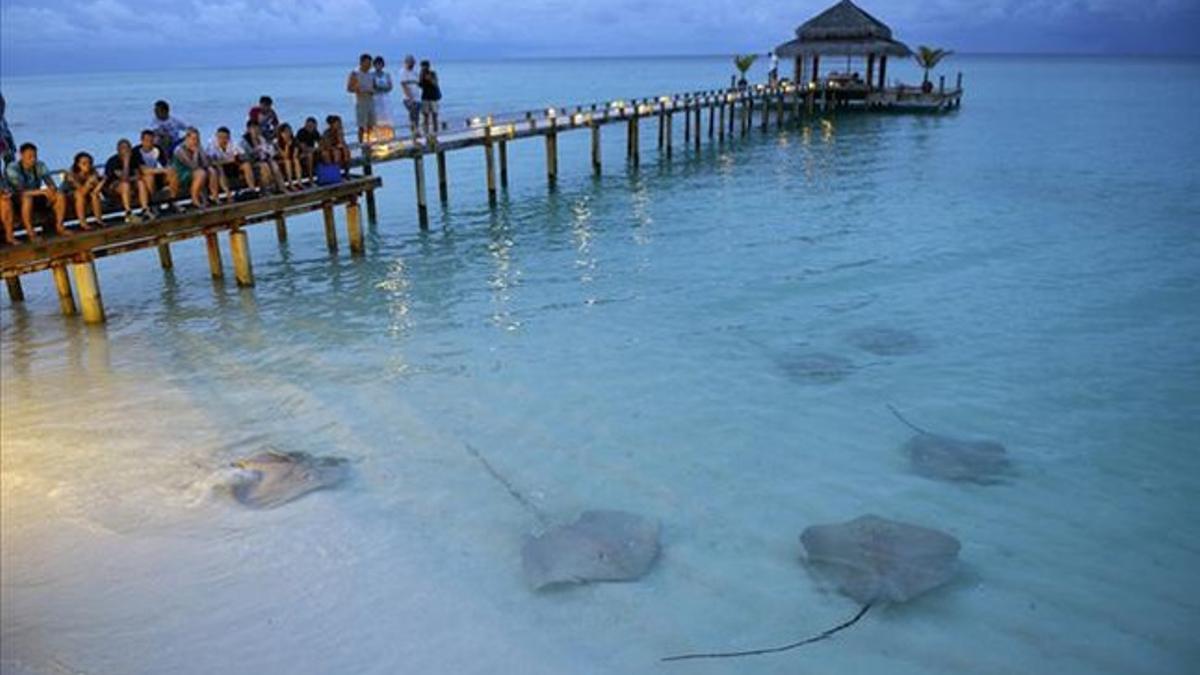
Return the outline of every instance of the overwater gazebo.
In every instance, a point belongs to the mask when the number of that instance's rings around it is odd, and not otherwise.
[[[797,38],[775,47],[775,54],[781,59],[790,58],[794,60],[796,84],[820,83],[820,63],[822,57],[845,57],[848,65],[846,73],[830,73],[830,79],[842,84],[871,91],[885,89],[887,60],[889,56],[908,57],[912,51],[903,43],[893,38],[891,28],[849,0],[842,0],[803,24],[796,31]],[[865,59],[866,82],[857,78],[849,66],[851,59]],[[876,83],[875,65],[878,60],[878,75]]]

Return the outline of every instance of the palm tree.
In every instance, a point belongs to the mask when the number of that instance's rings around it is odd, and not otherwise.
[[[738,82],[739,86],[744,86],[746,82],[746,74],[758,58],[758,54],[746,54],[744,55],[734,55],[734,62],[735,66],[740,73],[740,78]]]
[[[922,91],[929,91],[932,87],[929,77],[930,71],[938,65],[942,59],[952,54],[954,51],[937,48],[932,48],[921,44],[913,56],[918,65],[924,70],[924,77],[922,85]]]

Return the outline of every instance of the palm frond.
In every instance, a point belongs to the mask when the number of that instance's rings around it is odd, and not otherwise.
[[[735,55],[734,60],[735,66],[743,76],[749,70],[758,58],[758,54],[746,54],[744,55]]]

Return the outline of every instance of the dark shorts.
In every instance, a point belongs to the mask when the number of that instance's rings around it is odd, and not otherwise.
[[[231,162],[219,165],[223,174],[229,181],[237,181],[241,180],[241,163],[237,162]]]

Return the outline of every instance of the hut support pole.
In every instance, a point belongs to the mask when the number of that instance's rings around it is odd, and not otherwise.
[[[54,282],[59,299],[61,312],[65,316],[72,316],[76,314],[77,310],[70,279],[67,269],[64,265],[56,265],[51,267]]]
[[[288,236],[286,220],[284,215],[281,211],[275,214],[275,227],[278,241],[282,243],[286,241]],[[368,194],[372,194],[370,191]]]
[[[210,232],[205,234],[205,240],[207,257],[210,269],[210,274],[213,279],[223,279],[223,269],[219,244],[216,232]]]
[[[159,258],[162,269],[167,270],[173,268],[173,262],[172,255],[169,244],[160,244],[157,248]]]
[[[360,221],[360,215],[359,206],[356,198],[351,198],[346,205],[346,219],[347,235],[352,256],[363,256],[365,249],[364,236]]]
[[[24,295],[19,276],[13,276],[5,279],[8,294],[11,302],[15,303],[24,301]]]
[[[867,57],[866,81],[869,92],[874,88],[874,75],[876,54],[870,53]]]
[[[437,173],[438,178],[439,200],[444,204],[448,202],[448,184],[445,152],[440,150],[436,153]]]
[[[490,207],[494,207],[497,202],[497,194],[495,170],[495,158],[494,148],[490,138],[490,130],[486,136],[484,145],[485,163],[485,173],[488,203]]]
[[[507,142],[501,139],[498,144],[500,170],[499,168],[499,177],[500,187],[506,190],[508,186],[508,172],[507,149]]]
[[[85,323],[97,324],[105,322],[105,314],[97,276],[94,261],[87,261],[73,264],[73,269],[82,310],[83,319]]]
[[[601,173],[601,132],[600,125],[593,122],[591,129],[591,160],[593,171],[597,176]]]
[[[229,235],[230,247],[236,282],[239,287],[250,287],[254,285],[253,273],[247,234],[244,230],[234,226]]]
[[[414,158],[414,163],[415,185],[417,202],[419,226],[421,230],[428,230],[428,210],[426,200],[425,177],[423,155],[418,153]]]
[[[886,74],[887,62],[888,56],[885,54],[880,57],[879,76],[879,88],[882,90],[886,88]]]
[[[325,235],[326,237],[328,250],[332,253],[336,253],[338,249],[334,208],[332,203],[327,202],[322,205]]]

